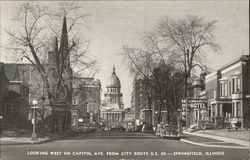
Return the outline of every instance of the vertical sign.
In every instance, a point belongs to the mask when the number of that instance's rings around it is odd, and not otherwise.
[[[181,105],[182,107],[181,106],[182,110],[182,119],[186,119],[186,99],[182,99],[182,103]]]

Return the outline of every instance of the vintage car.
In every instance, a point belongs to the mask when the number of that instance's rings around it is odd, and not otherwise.
[[[167,139],[180,139],[180,135],[178,129],[178,127],[174,125],[164,125],[160,124],[159,126],[158,124],[158,127],[156,131],[156,135],[164,139],[166,138]]]
[[[141,132],[146,133],[153,133],[154,132],[153,129],[152,125],[148,124],[149,123],[145,123],[142,125]]]

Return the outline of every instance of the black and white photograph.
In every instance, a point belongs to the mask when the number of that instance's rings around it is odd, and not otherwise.
[[[110,1],[106,0],[66,1],[20,1],[2,0],[0,4],[0,160],[197,160],[250,160],[250,78],[249,27],[249,0],[167,0],[159,1],[150,0]]]

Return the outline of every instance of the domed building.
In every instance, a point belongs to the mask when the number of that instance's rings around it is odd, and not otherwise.
[[[113,67],[113,71],[110,77],[108,78],[108,82],[106,88],[106,92],[104,95],[105,99],[104,100],[104,104],[102,105],[101,112],[101,118],[103,123],[107,128],[116,127],[122,126],[125,112],[124,113],[123,95],[121,92],[121,84],[119,79],[115,71],[115,67]]]
[[[120,81],[115,72],[115,68],[113,66],[113,71],[111,75],[108,79],[108,83],[106,87],[106,93],[104,94],[105,98],[105,103],[109,105],[107,106],[111,108],[122,109],[122,111],[124,106],[123,103],[122,96],[123,96],[121,92],[121,85]]]

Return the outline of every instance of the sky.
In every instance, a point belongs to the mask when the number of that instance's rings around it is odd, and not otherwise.
[[[90,40],[89,52],[95,56],[100,66],[100,72],[94,77],[101,80],[102,86],[102,93],[106,93],[106,86],[108,77],[111,76],[113,64],[116,68],[116,72],[121,82],[121,90],[123,94],[123,98],[126,108],[130,107],[130,103],[132,88],[133,77],[129,73],[125,64],[124,65],[120,53],[123,45],[134,46],[140,45],[140,38],[144,32],[151,31],[156,25],[160,18],[166,15],[178,19],[185,17],[187,15],[197,15],[204,18],[207,20],[218,20],[216,24],[217,28],[215,32],[216,42],[220,45],[221,49],[220,53],[207,53],[207,65],[215,70],[222,65],[227,63],[244,54],[249,54],[249,1],[245,0],[237,1],[232,0],[228,1],[185,1],[100,1],[78,1],[83,7],[83,12],[89,15],[87,22],[87,29],[84,29],[84,37]],[[3,29],[8,27],[11,23],[10,20],[15,12],[15,7],[23,3],[20,1],[0,1],[1,13],[1,28],[0,43],[3,47],[7,42],[6,34]],[[13,61],[8,54],[8,52],[1,48],[0,61],[3,62],[13,62]],[[52,8],[59,3],[55,1],[51,2],[47,1],[46,4]]]

